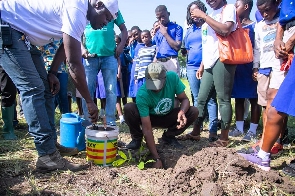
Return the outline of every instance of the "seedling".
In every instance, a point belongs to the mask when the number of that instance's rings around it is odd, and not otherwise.
[[[119,150],[118,149],[118,154],[120,157],[120,158],[112,163],[112,164],[114,167],[118,167],[122,165],[127,162],[129,163],[134,162],[136,162],[134,158],[133,158],[130,150],[128,150],[128,157],[123,151]],[[138,155],[139,159],[137,166],[140,170],[142,170],[144,169],[146,164],[148,163],[155,162],[153,159],[146,161],[145,161],[149,153],[147,152],[143,154],[145,148],[142,144],[138,151]]]
[[[141,147],[140,147],[138,152],[139,154],[139,162],[137,166],[140,170],[143,170],[144,169],[146,164],[149,163],[156,162],[152,159],[145,161],[149,153],[147,152],[142,155],[142,151],[143,153],[145,148],[142,144]]]
[[[112,164],[114,167],[118,167],[125,163],[126,162],[130,163],[133,159],[130,150],[128,150],[128,157],[123,151],[119,150],[118,149],[118,154],[120,157],[120,159],[114,161]]]

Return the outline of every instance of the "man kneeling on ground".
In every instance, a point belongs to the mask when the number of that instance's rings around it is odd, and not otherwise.
[[[146,68],[145,77],[146,81],[138,91],[136,98],[136,103],[127,103],[124,108],[125,122],[129,127],[132,139],[132,140],[126,147],[129,149],[136,149],[140,148],[143,136],[144,136],[148,147],[155,160],[153,167],[156,168],[163,168],[162,162],[158,154],[155,144],[152,127],[163,128],[167,128],[167,131],[162,134],[162,139],[165,143],[173,146],[176,148],[182,148],[182,145],[176,140],[175,136],[182,134],[196,119],[198,116],[198,111],[196,107],[191,106],[188,98],[184,91],[185,87],[176,73],[166,70],[162,64],[158,63],[152,63]],[[174,104],[175,94],[180,102],[180,107],[174,108]]]

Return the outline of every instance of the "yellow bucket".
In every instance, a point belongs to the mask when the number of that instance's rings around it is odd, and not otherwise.
[[[87,160],[89,161],[93,161],[95,164],[103,166],[109,166],[116,160],[117,150],[117,141],[119,132],[117,127],[108,127],[109,131],[99,131],[105,129],[101,126],[98,126],[98,130],[94,130],[87,128],[86,127],[85,133],[87,138],[86,143],[86,150]]]

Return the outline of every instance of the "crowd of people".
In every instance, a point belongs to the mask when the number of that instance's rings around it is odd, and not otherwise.
[[[1,42],[2,46],[0,75],[1,79],[2,113],[4,139],[16,139],[13,128],[17,89],[20,95],[23,111],[39,155],[36,166],[40,171],[67,170],[77,171],[88,167],[69,162],[60,155],[73,155],[78,153],[77,148],[66,148],[58,143],[54,123],[55,109],[58,105],[61,113],[71,112],[70,95],[83,98],[81,103],[77,103],[80,115],[92,123],[96,123],[99,117],[105,117],[107,126],[116,126],[116,119],[128,125],[132,141],[124,147],[134,150],[140,148],[143,138],[155,161],[153,166],[158,169],[163,167],[161,158],[157,151],[153,134],[153,127],[165,129],[162,138],[163,142],[176,148],[184,148],[180,141],[187,140],[199,141],[201,132],[204,128],[203,122],[208,116],[209,124],[209,147],[228,147],[230,137],[243,137],[241,141],[250,142],[257,139],[257,128],[261,117],[263,124],[263,132],[261,140],[249,148],[239,150],[238,154],[266,171],[270,171],[270,154],[277,155],[283,150],[284,143],[288,143],[288,115],[295,116],[294,95],[290,90],[294,80],[295,68],[292,64],[295,41],[295,15],[292,11],[295,5],[292,0],[257,0],[256,5],[250,0],[237,0],[235,4],[228,4],[226,0],[206,1],[213,11],[207,14],[206,4],[199,0],[194,1],[188,5],[186,20],[188,27],[184,36],[182,27],[169,19],[170,13],[165,5],[160,5],[155,8],[155,23],[151,25],[151,30],[141,30],[139,26],[134,26],[128,31],[123,16],[119,9],[117,0],[76,0],[69,3],[56,0],[43,4],[30,0],[1,0]],[[220,60],[218,36],[227,37],[240,26],[248,31],[253,48],[253,62],[245,64],[227,64]],[[185,86],[179,78],[180,66],[178,59],[179,54],[186,57],[187,77],[191,91],[192,105],[184,90]],[[282,170],[288,175],[295,176],[295,160]],[[250,128],[244,131],[245,113],[249,107],[250,102]],[[235,127],[231,130],[232,116],[232,97],[235,101]],[[256,21],[251,21],[250,16],[253,6],[257,6]],[[114,24],[120,28],[120,35],[115,35]],[[190,133],[182,134],[191,124],[193,128]],[[97,97],[101,102],[99,111],[96,101]],[[221,134],[216,134],[220,123]],[[76,87],[70,90],[70,84]],[[133,100],[127,103],[127,97]],[[27,20],[28,15],[32,21]]]

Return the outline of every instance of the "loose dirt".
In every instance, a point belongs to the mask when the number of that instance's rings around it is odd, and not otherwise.
[[[166,169],[161,170],[150,168],[149,163],[144,170],[139,170],[136,163],[125,164],[120,167],[101,167],[93,165],[87,170],[75,173],[69,172],[55,172],[47,174],[42,174],[34,172],[36,156],[34,148],[22,149],[26,152],[20,159],[1,160],[0,175],[0,195],[111,195],[127,195],[129,196],[150,195],[168,196],[189,195],[276,195],[295,194],[294,180],[280,173],[280,167],[266,173],[255,167],[236,154],[235,149],[231,148],[220,148],[206,147],[208,143],[207,138],[208,133],[203,133],[201,141],[197,142],[193,141],[187,141],[181,142],[186,148],[179,150],[163,144],[161,140],[161,131],[155,130],[155,136],[157,144],[157,148],[164,162]],[[85,152],[81,152],[77,157],[66,157],[74,162],[86,163]],[[130,142],[130,137],[128,133],[120,133],[120,140],[124,142]],[[1,153],[9,149],[1,147]],[[137,152],[131,152],[136,157]]]

